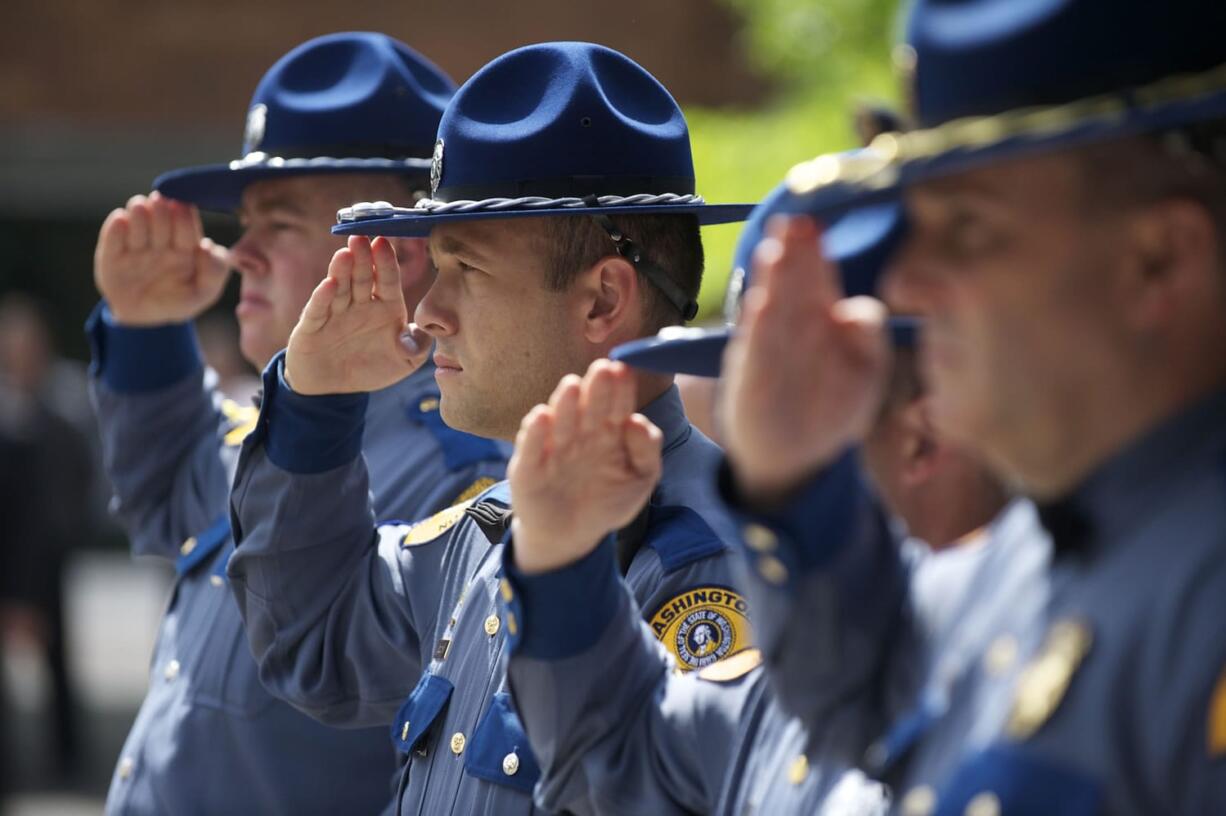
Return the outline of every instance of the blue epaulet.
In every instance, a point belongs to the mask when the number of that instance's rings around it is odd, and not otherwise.
[[[646,544],[656,551],[666,572],[672,572],[688,564],[727,551],[729,547],[703,518],[691,508],[683,506],[653,506],[649,510],[648,528],[646,534]]]
[[[483,461],[497,461],[507,459],[507,454],[498,442],[451,428],[444,423],[439,410],[439,393],[427,392],[419,395],[408,408],[409,417],[415,422],[428,428],[437,440],[444,454],[446,468],[452,471]]]

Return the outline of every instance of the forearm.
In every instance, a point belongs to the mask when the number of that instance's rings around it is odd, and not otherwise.
[[[194,332],[188,323],[148,329],[128,329],[111,324],[101,305],[86,324],[94,353],[90,379],[91,395],[99,422],[104,462],[115,490],[112,506],[131,536],[134,552],[176,558],[183,541],[207,528],[225,513],[229,482],[220,432],[224,419],[215,404],[215,396],[196,346]]]
[[[599,813],[707,813],[715,802],[731,750],[735,715],[730,713],[724,724],[725,739],[704,737],[702,725],[712,726],[710,719],[700,722],[691,693],[698,679],[671,674],[673,659],[660,647],[616,573],[612,544],[607,542],[593,554],[574,565],[544,575],[525,577],[506,564],[513,595],[507,612],[519,621],[519,637],[512,638],[508,675],[517,708],[543,772],[536,801],[550,812]],[[616,667],[616,682],[609,682],[610,667]]]
[[[422,670],[415,606],[408,602],[395,529],[376,530],[370,504],[366,467],[360,453],[363,400],[318,401],[306,406],[278,380],[276,360],[265,374],[265,397],[257,427],[244,444],[230,502],[237,550],[228,567],[232,585],[264,683],[276,694],[325,722],[355,726],[388,721]]]

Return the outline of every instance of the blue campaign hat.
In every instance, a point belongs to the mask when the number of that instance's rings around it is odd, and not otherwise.
[[[906,41],[895,57],[910,78],[909,88],[917,129],[905,133],[883,133],[861,154],[822,156],[794,167],[787,177],[792,191],[806,198],[805,209],[818,214],[894,194],[901,187],[1012,158],[1147,133],[1179,131],[1226,118],[1226,37],[1222,36],[1220,4],[1197,0],[1027,0],[914,0],[906,27]]]
[[[364,32],[346,32],[322,36],[297,46],[273,65],[258,84],[249,106],[241,157],[229,163],[180,169],[158,176],[153,186],[164,195],[215,210],[232,210],[239,205],[243,189],[253,181],[285,175],[344,173],[388,173],[420,178],[424,189],[428,176],[437,124],[456,86],[446,74],[408,46],[384,34]]]
[[[666,327],[653,337],[639,339],[619,346],[612,351],[610,357],[637,367],[664,373],[681,373],[712,377],[719,376],[724,348],[734,332],[740,309],[740,300],[751,279],[753,253],[763,237],[766,225],[772,216],[800,212],[804,201],[789,191],[786,184],[779,184],[754,210],[746,222],[738,241],[724,306],[726,325],[720,328]],[[831,223],[822,236],[824,254],[838,266],[846,296],[873,295],[882,270],[905,236],[906,222],[900,202],[887,201],[847,211]],[[914,342],[917,324],[914,318],[891,317],[889,323],[894,344],[911,346]]]
[[[365,203],[340,211],[335,233],[395,236],[423,236],[440,222],[525,216],[665,214],[693,215],[702,225],[742,221],[752,208],[749,204],[708,205],[696,191],[688,128],[678,104],[658,80],[629,58],[604,46],[577,42],[554,42],[523,47],[500,56],[479,70],[458,90],[440,121],[433,160],[431,197],[411,207],[394,207],[386,202]]]

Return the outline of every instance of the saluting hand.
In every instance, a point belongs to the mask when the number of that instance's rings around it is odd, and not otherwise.
[[[877,413],[889,370],[890,350],[885,329],[885,306],[869,296],[845,299],[836,267],[822,255],[819,228],[808,216],[790,217],[775,217],[768,226],[768,236],[755,252],[753,284],[745,295],[738,332],[725,351],[720,406],[726,450],[739,489],[751,503],[764,507],[780,503],[809,477],[867,434]]]
[[[409,323],[398,260],[392,244],[385,238],[349,237],[348,246],[335,252],[326,277],[315,289],[290,337],[285,360],[285,377],[295,392],[308,395],[365,392],[386,388],[413,372],[423,363],[430,350],[430,336],[415,325]]]
[[[661,430],[635,411],[636,389],[633,374],[622,364],[598,359],[583,378],[569,374],[557,385],[548,405],[538,405],[523,420],[507,470],[515,513],[513,520],[514,556],[518,568],[528,573],[549,571],[577,561],[592,551],[607,534],[629,524],[643,508],[661,475]]]
[[[167,198],[154,191],[148,196],[133,196],[123,208],[112,210],[101,227],[94,257],[95,284],[108,305],[113,319],[121,325],[150,326],[191,320],[215,303],[221,295],[230,271],[228,251],[204,236],[199,210],[194,206]]]

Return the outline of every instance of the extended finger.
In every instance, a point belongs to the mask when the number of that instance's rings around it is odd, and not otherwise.
[[[888,358],[890,349],[886,327],[888,316],[887,307],[879,300],[866,295],[837,301],[831,309],[832,319],[846,353],[858,362],[871,364]]]
[[[605,421],[616,423],[622,422],[635,411],[637,398],[636,383],[631,369],[622,362],[612,362],[609,366],[611,378],[611,384],[608,413]]]
[[[579,409],[580,414],[579,427],[580,434],[588,435],[600,430],[609,414],[609,404],[614,380],[609,360],[599,359],[591,364],[583,379]]]
[[[313,334],[321,330],[330,317],[333,303],[337,293],[337,285],[335,279],[326,276],[317,286],[302,311],[296,331]]]
[[[126,207],[128,215],[129,226],[128,231],[128,248],[132,251],[140,251],[148,248],[151,225],[148,205],[144,196],[133,196],[128,202]]]
[[[555,389],[549,403],[554,415],[553,435],[555,448],[559,450],[565,449],[574,439],[578,423],[578,410],[582,379],[574,374],[567,374],[559,383]]]
[[[401,277],[398,259],[394,245],[386,237],[377,237],[371,243],[371,252],[373,261],[375,282],[374,289],[375,294],[381,301],[392,302],[403,302],[403,292],[401,286]]]
[[[146,200],[150,215],[150,223],[149,244],[152,249],[159,250],[169,247],[172,237],[172,227],[170,202],[155,192]]]
[[[176,250],[185,252],[193,250],[200,245],[203,235],[196,232],[196,222],[188,206],[176,201],[169,201],[169,208],[171,227],[171,235],[170,244]]]
[[[129,216],[126,210],[122,208],[116,208],[110,212],[100,228],[95,254],[97,260],[112,260],[119,257],[125,252],[128,240],[129,224]]]
[[[550,451],[553,420],[552,412],[544,405],[538,405],[527,414],[521,423],[521,427],[516,439],[515,455],[520,461],[517,469],[522,477],[525,466],[534,475],[544,463]]]
[[[355,261],[350,249],[341,249],[336,251],[329,266],[328,277],[336,282],[336,292],[332,308],[333,314],[340,314],[348,309],[352,300],[352,280]]]
[[[363,236],[350,236],[348,240],[348,248],[352,254],[352,301],[356,304],[366,303],[370,300],[373,288],[373,262],[370,239]]]
[[[625,420],[623,440],[628,463],[635,473],[643,477],[658,477],[662,467],[662,458],[661,454],[663,435],[659,428],[641,414],[633,414]]]

